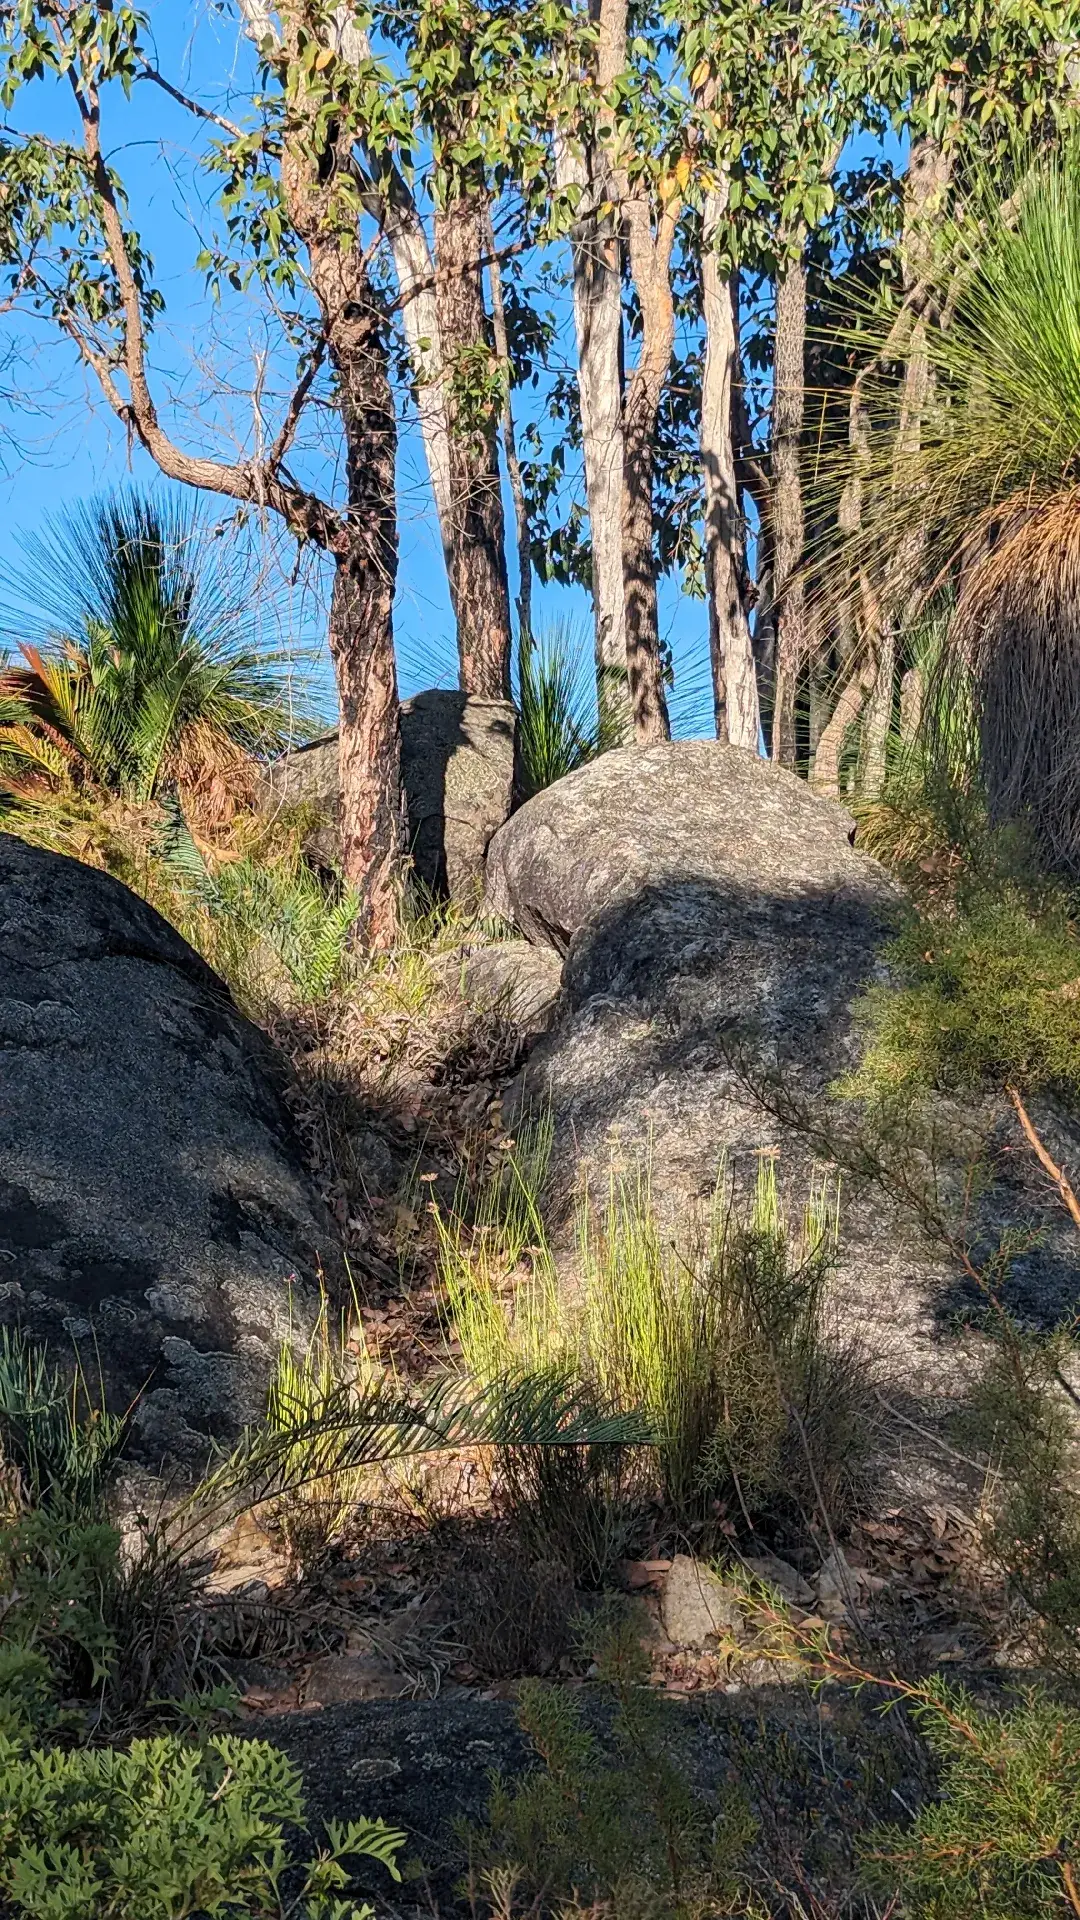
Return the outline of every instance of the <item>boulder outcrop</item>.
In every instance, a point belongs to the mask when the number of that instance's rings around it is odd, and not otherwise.
[[[452,690],[431,690],[401,703],[402,775],[408,818],[408,842],[417,875],[433,893],[472,904],[482,888],[485,852],[493,836],[508,818],[514,798],[516,713],[510,702],[474,698]],[[309,803],[322,816],[311,837],[308,850],[330,866],[339,859],[338,816],[341,802],[336,731],[283,755],[268,768],[261,793],[264,807]]]
[[[550,1200],[568,1204],[582,1174],[601,1191],[611,1169],[649,1163],[655,1203],[674,1223],[712,1189],[721,1165],[745,1188],[762,1152],[776,1150],[790,1209],[797,1219],[816,1169],[803,1137],[784,1129],[747,1086],[746,1062],[757,1062],[794,1092],[814,1100],[855,1063],[860,1039],[853,1007],[870,983],[885,976],[883,953],[904,903],[887,871],[852,843],[852,822],[838,805],[815,795],[795,776],[725,744],[689,742],[609,753],[530,800],[494,838],[487,861],[488,899],[532,941],[566,956],[559,1013],[506,1102],[509,1117],[530,1098],[550,1104],[556,1133]],[[948,1381],[936,1332],[966,1299],[958,1273],[896,1218],[877,1191],[844,1191],[842,1254],[834,1300],[847,1328],[860,1326],[895,1378],[930,1401]],[[1012,1297],[1021,1311],[1050,1325],[1078,1306],[1075,1261],[1053,1195],[1028,1155],[1004,1154],[1000,1179],[981,1200],[990,1244],[1002,1225],[1033,1222],[1043,1239],[1013,1265]],[[1002,1138],[1016,1134],[1011,1114],[1001,1113]]]
[[[302,1165],[269,1046],[233,1005],[224,984],[154,910],[114,879],[77,862],[0,834],[0,1325],[21,1326],[62,1360],[77,1353],[91,1385],[101,1379],[112,1408],[135,1407],[130,1451],[152,1471],[197,1469],[213,1440],[228,1441],[260,1408],[279,1343],[310,1329],[320,1263],[334,1277],[335,1233]]]

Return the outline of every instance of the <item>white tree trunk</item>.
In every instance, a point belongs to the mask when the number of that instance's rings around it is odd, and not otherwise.
[[[576,222],[571,235],[574,316],[578,361],[578,382],[586,489],[591,535],[596,666],[602,694],[606,701],[626,683],[626,638],[622,530],[624,450],[622,422],[622,317],[619,242],[611,217],[601,218],[588,209]],[[584,158],[560,140],[557,150],[558,185],[581,187],[586,207],[597,198]]]
[[[732,403],[737,344],[730,280],[720,270],[716,248],[717,228],[726,206],[726,190],[707,195],[704,210],[702,270],[706,349],[702,383],[701,450],[705,506],[705,560],[717,738],[757,751],[760,725],[757,680],[749,625],[742,596],[743,534],[736,480],[732,425]]]
[[[434,263],[422,220],[411,200],[402,205],[394,194],[384,213],[384,230],[393,256],[401,303],[402,324],[413,370],[415,402],[445,556],[449,565],[453,519],[449,424],[434,280]]]

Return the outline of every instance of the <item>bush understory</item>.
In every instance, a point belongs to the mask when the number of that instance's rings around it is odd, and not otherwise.
[[[580,1195],[573,1234],[553,1233],[544,1201],[552,1123],[542,1111],[507,1135],[497,1103],[525,1043],[503,1006],[475,1006],[462,989],[462,954],[501,931],[459,911],[417,901],[397,951],[373,958],[353,947],[354,901],[304,856],[311,818],[236,813],[208,824],[170,799],[23,805],[7,826],[112,871],[153,901],[206,956],[291,1062],[290,1102],[349,1254],[354,1293],[328,1301],[309,1347],[283,1349],[262,1427],[178,1514],[118,1533],[113,1490],[125,1425],[101,1413],[94,1384],[14,1339],[0,1355],[0,1739],[0,1913],[19,1915],[354,1914],[353,1871],[365,1855],[395,1871],[414,1843],[374,1824],[307,1834],[302,1782],[276,1749],[250,1738],[253,1660],[300,1672],[315,1656],[381,1641],[382,1614],[405,1592],[386,1656],[422,1692],[443,1684],[513,1693],[538,1769],[494,1785],[488,1819],[423,1864],[476,1912],[503,1915],[751,1915],[823,1920],[1079,1913],[1080,1727],[1071,1704],[1080,1667],[1080,1492],[1073,1328],[1039,1331],[1010,1311],[1010,1267],[1034,1241],[1017,1230],[989,1246],[969,1231],[970,1207],[995,1170],[985,1103],[999,1100],[1051,1203],[1080,1223],[1053,1129],[1080,1101],[1078,954],[1069,895],[1033,876],[1019,836],[994,834],[971,795],[940,808],[927,783],[889,791],[862,829],[913,884],[915,904],[883,985],[865,1002],[862,1068],[813,1107],[736,1058],[767,1108],[801,1134],[822,1172],[785,1202],[783,1162],[764,1154],[748,1191],[721,1164],[713,1194],[672,1230],[658,1221],[647,1165]],[[946,1440],[984,1473],[970,1538],[997,1597],[1001,1674],[977,1583],[949,1601],[952,1627],[970,1601],[987,1652],[965,1690],[926,1676],[925,1627],[876,1599],[865,1549],[882,1535],[880,1475],[896,1442],[873,1357],[838,1324],[830,1293],[848,1193],[875,1186],[949,1256],[975,1298],[976,1364],[962,1422]],[[741,1629],[697,1657],[663,1651],[654,1597],[665,1564],[687,1552],[719,1574]],[[212,1563],[225,1527],[251,1525],[282,1572],[272,1593],[234,1599],[213,1586]],[[776,1559],[799,1579],[842,1556],[860,1601],[824,1621],[770,1577]],[[687,1700],[712,1702],[725,1757],[704,1780],[687,1745]],[[422,1899],[384,1877],[394,1912]]]

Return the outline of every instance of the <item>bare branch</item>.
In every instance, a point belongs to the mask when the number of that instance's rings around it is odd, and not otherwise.
[[[165,78],[157,69],[147,65],[142,70],[141,77],[152,82],[164,91],[179,104],[198,118],[216,125],[233,138],[241,140],[244,131],[234,123],[186,95]]]
[[[137,277],[131,259],[113,183],[101,149],[98,101],[92,93],[83,93],[72,73],[71,82],[83,128],[84,148],[100,206],[106,245],[117,282],[123,315],[123,365],[130,395],[126,401],[115,383],[113,367],[83,336],[76,323],[69,321],[66,328],[99,380],[106,398],[121,421],[133,429],[162,472],[171,479],[277,511],[295,534],[332,550],[347,532],[340,515],[317,497],[298,487],[286,485],[260,461],[228,463],[190,454],[179,448],[161,426],[147,380],[144,321]]]
[[[266,465],[269,472],[276,474],[294,439],[301,415],[313,382],[323,362],[327,348],[327,337],[324,331],[311,355],[307,366],[292,395],[283,424],[267,458]]]

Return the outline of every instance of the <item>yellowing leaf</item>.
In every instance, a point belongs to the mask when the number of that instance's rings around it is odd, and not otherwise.
[[[322,72],[335,60],[335,51],[331,48],[327,47],[320,50],[314,63],[316,71]]]
[[[709,78],[711,73],[710,63],[706,59],[702,59],[693,71],[690,80],[691,89],[696,92],[705,85]]]

